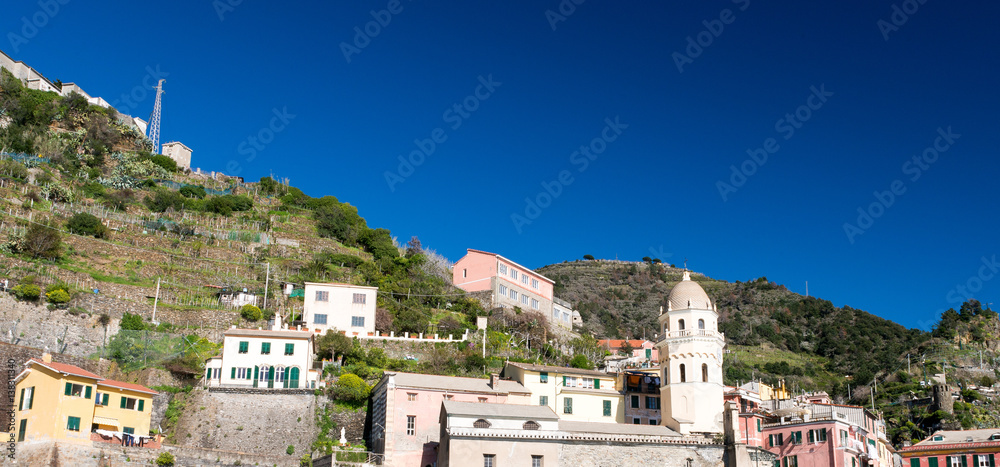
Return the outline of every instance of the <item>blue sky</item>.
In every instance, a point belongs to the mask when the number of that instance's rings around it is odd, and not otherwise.
[[[941,310],[961,303],[961,289],[984,302],[1000,301],[994,184],[997,175],[1000,33],[993,23],[1000,10],[996,2],[890,1],[811,2],[740,0],[653,2],[564,1],[452,2],[266,2],[258,0],[155,2],[5,2],[0,49],[55,79],[78,83],[86,90],[146,118],[154,103],[142,84],[165,74],[162,140],[180,140],[194,149],[193,166],[256,178],[274,173],[314,196],[331,195],[357,206],[372,227],[386,227],[403,242],[413,235],[454,261],[469,247],[499,252],[532,268],[591,255],[634,260],[651,255],[727,281],[764,277],[813,295],[869,311],[911,327],[929,328]]]

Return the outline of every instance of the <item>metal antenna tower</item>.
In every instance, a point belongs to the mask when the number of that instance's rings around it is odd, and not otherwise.
[[[157,91],[153,111],[151,115],[149,127],[149,138],[152,142],[153,149],[151,150],[155,154],[159,154],[161,150],[159,146],[161,114],[161,97],[164,91],[162,86],[166,79],[160,79],[157,86],[153,88]]]

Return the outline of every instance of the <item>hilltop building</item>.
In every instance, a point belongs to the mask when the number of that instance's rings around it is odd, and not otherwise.
[[[700,285],[690,279],[690,271],[684,271],[682,280],[672,288],[669,294],[667,311],[658,317],[662,338],[657,344],[662,381],[661,396],[663,400],[663,420],[666,425],[682,434],[699,433],[721,433],[723,429],[723,393],[722,354],[725,343],[725,336],[718,331],[718,315],[715,306]]]
[[[162,154],[169,157],[176,162],[178,167],[187,170],[191,169],[191,161],[193,150],[180,142],[174,141],[162,145]]]
[[[907,446],[900,449],[899,454],[902,458],[904,466],[913,467],[949,467],[953,466],[972,467],[995,467],[1000,459],[1000,428],[957,431],[937,431],[927,438],[911,446]]]
[[[73,365],[53,362],[50,354],[46,353],[40,358],[32,358],[25,363],[25,368],[13,381],[18,398],[13,419],[17,442],[32,441],[59,441],[90,446],[92,441],[103,441],[101,435],[108,439],[118,438],[119,442],[128,435],[135,437],[149,437],[153,398],[158,393],[141,385],[105,379],[98,375]]]
[[[355,336],[364,337],[375,333],[375,324],[376,303],[378,288],[339,283],[321,283],[305,282],[303,320],[307,328],[318,334],[324,334],[327,330],[335,328],[350,337]]]
[[[537,311],[548,317],[553,316],[553,291],[554,281],[498,254],[468,248],[466,255],[456,262],[453,268],[453,283],[458,287],[470,293],[477,292],[485,293],[488,297],[486,305],[490,307],[519,308],[523,310]]]

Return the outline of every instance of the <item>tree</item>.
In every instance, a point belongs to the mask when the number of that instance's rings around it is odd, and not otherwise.
[[[574,368],[583,369],[592,369],[592,366],[590,362],[585,356],[581,354],[576,354],[570,362],[569,365]]]
[[[186,185],[181,187],[179,191],[180,194],[188,198],[192,198],[203,199],[208,195],[204,187],[195,185]]]
[[[354,343],[350,338],[334,329],[330,329],[315,342],[317,357],[321,359],[329,358],[334,359],[338,356],[347,354],[352,351]]]
[[[55,227],[50,224],[32,223],[28,228],[24,236],[23,251],[35,258],[57,259],[60,255],[61,243],[61,234]]]
[[[421,242],[417,236],[413,236],[409,242],[407,243],[407,247],[405,255],[409,257],[419,254],[421,254],[423,250]]]
[[[375,325],[375,329],[381,332],[386,333],[391,331],[393,327],[393,319],[392,315],[389,311],[384,308],[376,308]]]
[[[593,256],[589,254],[585,254],[583,257],[584,260],[593,260],[595,259],[594,256]]]
[[[174,455],[169,452],[164,451],[157,457],[156,462],[157,466],[162,467],[171,467],[175,465],[175,459]]]
[[[95,216],[85,212],[80,212],[71,217],[67,223],[67,229],[74,234],[92,236],[96,238],[106,238],[108,229],[104,226],[100,219]]]
[[[146,330],[147,326],[143,319],[140,315],[125,312],[119,326],[123,330],[132,330],[139,331]]]
[[[631,357],[634,351],[634,349],[629,340],[625,340],[619,350],[619,354],[627,357]]]

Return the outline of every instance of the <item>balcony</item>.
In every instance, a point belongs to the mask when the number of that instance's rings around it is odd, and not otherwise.
[[[663,339],[689,337],[717,337],[724,340],[725,338],[724,333],[716,331],[704,329],[684,329],[686,330],[669,331],[664,334]]]

